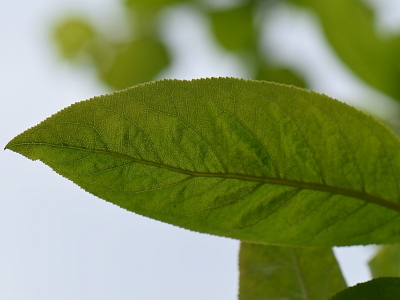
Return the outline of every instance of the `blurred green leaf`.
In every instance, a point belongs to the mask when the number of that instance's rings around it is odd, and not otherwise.
[[[286,84],[304,88],[306,85],[305,81],[298,75],[289,69],[285,68],[281,68],[267,67],[267,66],[261,69],[260,69],[256,76],[257,81],[258,80],[263,80]]]
[[[122,89],[135,84],[152,80],[161,71],[169,65],[170,61],[169,53],[163,43],[157,37],[158,35],[155,29],[157,20],[152,13],[147,13],[148,18],[135,18],[138,31],[132,34],[134,37],[114,41],[105,35],[98,33],[91,27],[87,21],[75,18],[71,18],[64,21],[55,26],[55,40],[62,51],[64,58],[71,60],[75,59],[83,54],[92,64],[96,68],[99,78],[107,85],[113,89]],[[130,17],[135,16],[127,14]]]
[[[95,32],[91,25],[85,20],[78,18],[69,18],[56,24],[54,31],[54,38],[58,46],[63,57],[69,59],[73,59],[77,57],[85,47],[91,39],[95,36]]]
[[[375,256],[369,263],[370,270],[374,278],[383,277],[400,277],[400,247],[399,243],[394,245],[383,245],[379,251]]]
[[[183,2],[187,2],[189,0],[125,0],[125,4],[128,6],[135,6],[139,5],[140,6],[159,7],[165,6],[171,4]]]
[[[121,89],[140,83],[152,80],[161,70],[168,66],[170,59],[167,51],[164,45],[160,41],[149,38],[146,38],[134,41],[125,47],[117,54],[111,66],[105,70],[101,72],[101,79],[110,86],[116,89]]]
[[[399,49],[393,50],[393,44],[379,36],[375,27],[373,13],[363,1],[357,0],[292,0],[293,2],[310,8],[316,13],[320,20],[328,40],[336,52],[345,63],[349,67],[362,79],[368,84],[395,98],[400,99],[399,70],[398,71],[399,61]]]
[[[323,95],[295,87],[265,82],[230,78],[213,78],[188,81],[166,80],[143,84],[108,95],[77,103],[63,110],[14,138],[6,147],[35,160],[40,159],[59,173],[96,195],[131,211],[188,229],[247,241],[285,245],[326,246],[400,242],[399,196],[400,184],[400,140],[379,122],[347,105]]]
[[[345,290],[340,292],[334,296],[331,300],[400,300],[400,278],[388,278],[379,278],[363,283],[358,284]]]
[[[229,50],[236,50],[248,47],[251,45],[255,37],[255,31],[253,25],[253,6],[249,5],[238,7],[226,10],[211,12],[210,15],[212,30],[218,42],[225,48]]]
[[[246,243],[242,242],[241,245],[239,258],[240,280],[239,300],[297,299],[318,300],[327,299],[347,287],[331,248],[302,248],[271,246],[267,245]]]

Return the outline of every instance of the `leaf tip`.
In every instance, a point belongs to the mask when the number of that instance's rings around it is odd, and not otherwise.
[[[12,148],[12,143],[14,139],[14,138],[8,142],[5,146],[3,150],[6,151],[4,150],[9,150],[13,151]]]

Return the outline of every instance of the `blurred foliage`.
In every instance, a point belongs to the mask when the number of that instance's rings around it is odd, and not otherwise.
[[[374,258],[370,260],[369,265],[373,278],[384,277],[400,277],[400,244],[395,244],[393,245],[383,245],[377,253]]]
[[[259,33],[262,25],[262,20],[256,16],[261,7],[259,1],[241,1],[235,6],[215,7],[204,1],[197,0],[127,0],[123,2],[126,11],[125,18],[130,27],[129,36],[116,42],[114,38],[108,36],[87,20],[75,17],[67,17],[57,23],[54,27],[54,39],[63,58],[69,61],[80,64],[88,64],[95,68],[99,79],[112,89],[117,90],[139,83],[155,79],[171,64],[171,58],[168,47],[161,37],[160,18],[166,9],[172,9],[180,5],[189,5],[202,13],[209,22],[210,33],[223,50],[231,53],[241,60],[245,61],[248,68],[249,74],[253,73],[253,78],[290,84],[302,87],[306,86],[306,81],[287,66],[280,66],[266,58],[265,52],[261,49]],[[271,1],[264,1],[264,4]]]
[[[125,18],[130,27],[129,36],[116,42],[86,20],[74,17],[66,18],[55,25],[54,36],[63,58],[76,63],[89,63],[96,69],[99,79],[112,89],[121,89],[138,83],[156,79],[172,63],[168,48],[162,37],[160,20],[166,10],[173,10],[182,5],[190,6],[204,16],[209,23],[208,30],[222,50],[228,52],[244,62],[252,78],[279,82],[303,87],[307,87],[307,82],[289,66],[280,66],[270,59],[267,51],[260,41],[265,24],[264,20],[268,11],[283,2],[301,10],[308,10],[318,18],[327,40],[333,49],[348,68],[367,84],[393,98],[400,100],[400,60],[398,54],[400,47],[400,35],[388,37],[381,34],[376,28],[374,13],[364,0],[251,0],[233,1],[185,0],[123,0],[122,4],[126,11]]]
[[[236,7],[232,9],[213,11],[210,14],[212,30],[217,40],[222,46],[228,50],[235,50],[248,48],[253,46],[252,43],[254,39],[253,18],[253,5],[244,5],[246,6]]]
[[[134,7],[139,5],[143,6],[152,7],[161,7],[176,3],[183,2],[187,1],[185,0],[125,0],[125,2],[126,6],[130,7]]]
[[[319,18],[321,25],[330,44],[338,55],[348,67],[369,85],[394,98],[400,99],[400,86],[398,82],[400,79],[399,39],[400,35],[389,38],[381,35],[376,28],[374,12],[367,6],[366,1],[356,0],[327,0],[323,1],[315,0],[292,0],[292,2],[310,10]]]
[[[134,41],[116,53],[113,64],[101,73],[101,79],[110,86],[120,89],[130,86],[136,83],[149,81],[161,70],[169,64],[169,57],[165,46],[160,41],[146,38]]]
[[[54,39],[58,47],[63,58],[76,63],[83,64],[89,64],[95,68],[100,80],[112,89],[122,89],[138,83],[150,81],[169,65],[171,60],[169,52],[162,40],[159,37],[158,32],[154,30],[156,21],[151,11],[142,11],[146,16],[146,18],[137,18],[134,13],[128,11],[127,16],[136,20],[132,26],[137,30],[132,30],[129,36],[119,40],[102,33],[86,20],[75,17],[71,17],[60,21],[54,28]]]
[[[264,66],[266,67],[261,67],[255,77],[255,79],[260,80],[265,80],[282,83],[296,86],[305,88],[306,87],[306,83],[303,78],[298,75],[289,69],[287,68],[277,68],[269,66]]]
[[[70,18],[72,19],[65,20],[57,24],[54,37],[56,42],[59,44],[62,56],[67,59],[76,59],[82,50],[86,48],[90,41],[95,37],[95,33],[93,28],[84,20],[76,18]]]

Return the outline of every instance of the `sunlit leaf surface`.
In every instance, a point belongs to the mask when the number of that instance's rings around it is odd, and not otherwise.
[[[323,95],[294,87],[271,83],[229,78],[214,78],[189,81],[167,80],[144,84],[75,104],[63,110],[13,139],[6,147],[33,160],[41,160],[57,172],[95,195],[136,213],[192,230],[254,242],[294,245],[343,245],[400,242],[399,198],[400,170],[400,143],[397,137],[383,125],[349,106]]]

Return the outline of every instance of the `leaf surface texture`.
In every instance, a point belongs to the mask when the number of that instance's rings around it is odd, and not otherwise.
[[[139,85],[117,92],[74,104],[14,138],[6,147],[33,160],[39,159],[92,194],[136,213],[192,230],[254,242],[288,245],[324,246],[400,242],[399,194],[400,172],[400,143],[397,137],[379,122],[347,105],[323,95],[294,87],[265,82],[227,78],[214,78],[189,81],[165,80]]]

